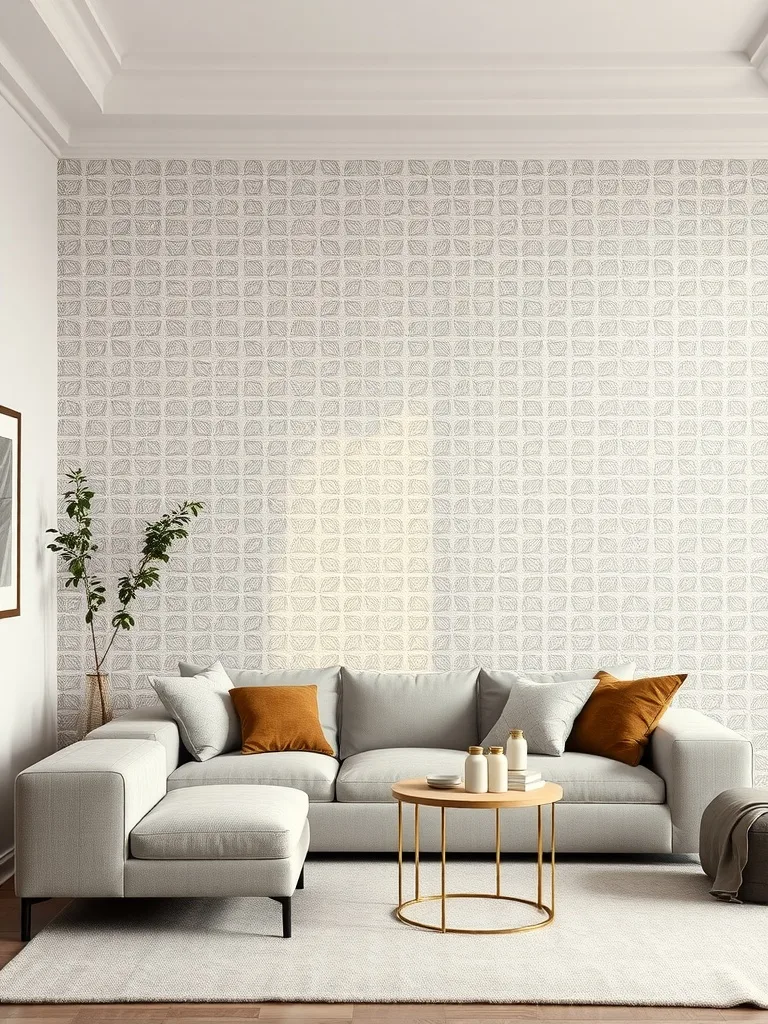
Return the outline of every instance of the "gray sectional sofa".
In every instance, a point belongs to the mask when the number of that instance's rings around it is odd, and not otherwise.
[[[317,684],[320,719],[336,757],[307,752],[227,753],[203,762],[189,760],[181,744],[176,723],[160,705],[135,710],[92,732],[88,739],[142,739],[158,741],[164,749],[164,786],[169,792],[187,787],[255,784],[290,787],[307,793],[312,852],[383,852],[397,849],[396,806],[391,797],[392,782],[433,772],[461,772],[468,745],[478,743],[492,726],[507,698],[502,687],[477,670],[434,674],[385,674],[332,668],[294,672],[229,671],[234,685],[266,685]],[[558,849],[563,852],[666,854],[698,852],[698,828],[704,808],[717,793],[731,787],[752,785],[752,747],[747,740],[697,711],[671,708],[654,733],[645,763],[635,767],[592,755],[567,752],[560,757],[530,756],[530,765],[564,788],[564,798],[558,808]],[[494,813],[448,814],[448,847],[457,853],[493,850]],[[505,852],[534,851],[536,814],[517,811],[502,815],[502,841]],[[421,824],[421,850],[439,850],[439,811],[424,807]],[[525,673],[535,681],[582,677],[585,672]],[[411,815],[405,814],[406,848],[412,846]],[[199,669],[182,663],[181,675],[194,675]],[[611,669],[626,676],[635,666]]]

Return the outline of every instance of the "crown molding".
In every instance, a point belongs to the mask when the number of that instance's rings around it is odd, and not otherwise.
[[[71,156],[209,156],[456,158],[542,157],[743,158],[768,156],[768,21],[744,52],[552,53],[241,53],[121,52],[108,7],[95,0],[14,0],[29,18],[5,19],[0,47],[0,91],[55,154]]]
[[[697,69],[732,69],[749,65],[749,58],[744,52],[706,51],[691,53],[580,53],[576,54],[524,53],[402,53],[380,52],[234,53],[225,55],[214,51],[189,52],[133,53],[129,51],[121,55],[120,66],[123,71],[148,72],[285,72],[302,73],[322,70],[336,73],[348,71],[426,71],[450,73],[458,71],[483,71],[528,72],[538,70],[551,72],[648,70],[654,71]]]
[[[406,121],[415,117],[474,116],[659,116],[707,113],[712,116],[768,110],[768,87],[744,55],[720,55],[720,61],[704,60],[684,66],[648,61],[621,68],[591,64],[506,66],[493,61],[490,67],[413,62],[388,65],[381,60],[364,67],[362,58],[297,69],[273,64],[236,68],[179,67],[169,71],[121,69],[110,85],[103,113],[112,116],[235,117],[399,117]]]
[[[648,159],[653,160],[768,159],[768,145],[691,142],[649,145],[644,143],[583,141],[577,145],[564,143],[510,143],[505,145],[473,143],[390,145],[339,141],[331,145],[326,142],[282,144],[207,141],[201,136],[199,141],[192,143],[146,143],[136,142],[92,144],[86,142],[69,145],[55,154],[61,158],[86,159],[170,159],[174,158],[291,159],[425,159],[429,160],[450,159],[492,160],[505,159]]]
[[[0,94],[45,145],[55,156],[60,157],[66,149],[70,138],[70,126],[48,100],[25,70],[0,41]]]
[[[101,22],[95,17],[87,0],[29,0],[98,105],[103,111],[106,89],[120,68],[120,56],[104,31]]]
[[[255,118],[226,120],[218,118],[185,119],[183,128],[175,118],[114,118],[109,125],[74,132],[64,152],[69,157],[185,157],[215,156],[313,159],[406,158],[597,158],[601,157],[657,159],[768,158],[768,115],[742,118],[726,115],[717,120],[686,115],[665,118],[649,117],[630,123],[627,118],[475,118]]]
[[[764,82],[768,83],[768,30],[763,34],[754,40],[753,44],[747,54],[751,65],[753,66]]]

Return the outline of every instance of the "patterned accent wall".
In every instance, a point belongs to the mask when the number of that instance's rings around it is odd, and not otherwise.
[[[642,670],[689,672],[681,699],[754,738],[763,782],[768,770],[768,161],[714,160],[289,161],[175,160],[63,160],[60,165],[60,468],[82,465],[97,488],[99,528],[108,575],[119,572],[137,547],[142,523],[184,497],[205,500],[206,510],[157,589],[140,600],[137,631],[120,638],[111,667],[119,707],[148,702],[147,671],[173,668],[179,656],[259,667],[334,663],[389,669],[440,669],[473,665],[579,668],[634,657]],[[89,650],[77,594],[60,598],[60,730],[70,739]]]

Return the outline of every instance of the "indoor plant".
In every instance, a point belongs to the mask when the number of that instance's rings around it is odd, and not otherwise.
[[[201,502],[184,501],[153,523],[145,524],[144,543],[137,566],[118,579],[116,592],[118,607],[112,616],[109,630],[97,636],[97,616],[107,600],[107,588],[91,567],[92,556],[98,549],[92,538],[91,502],[94,495],[82,470],[76,469],[64,474],[72,486],[64,493],[66,513],[72,524],[70,532],[60,532],[54,528],[45,532],[55,534],[55,540],[47,546],[62,557],[68,576],[64,586],[84,589],[86,602],[85,620],[89,627],[93,653],[94,671],[86,675],[86,700],[82,734],[111,719],[112,713],[108,676],[102,668],[120,630],[129,630],[136,624],[129,608],[140,590],[148,589],[158,582],[161,564],[168,563],[173,542],[187,537],[187,527],[192,517],[196,517],[204,506]]]

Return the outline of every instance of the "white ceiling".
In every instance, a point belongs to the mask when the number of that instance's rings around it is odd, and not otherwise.
[[[211,0],[207,3],[187,0],[94,0],[91,6],[120,53],[129,56],[151,54],[164,58],[168,53],[271,54],[343,53],[444,54],[476,53],[557,54],[744,50],[768,12],[760,0],[667,0],[666,4],[645,0],[270,0]]]
[[[0,0],[0,90],[57,153],[82,155],[218,153],[278,155],[548,155],[768,155],[768,0]]]

